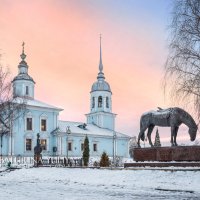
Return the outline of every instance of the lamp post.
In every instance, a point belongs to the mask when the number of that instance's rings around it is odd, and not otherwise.
[[[69,162],[68,161],[68,149],[69,151],[68,140],[69,134],[71,134],[70,126],[67,126],[66,130],[67,136],[67,167]]]
[[[115,158],[116,154],[115,156],[116,152],[116,133],[114,130],[113,135],[113,163],[115,167]]]
[[[3,134],[2,132],[0,138],[1,136],[1,168],[2,166],[2,152],[3,142],[2,144],[3,140]]]
[[[1,153],[0,157],[1,161],[1,168],[2,166],[2,162],[3,154],[2,150],[3,144],[3,136],[9,132],[3,130],[0,134],[0,138],[1,144],[0,149],[1,147]]]

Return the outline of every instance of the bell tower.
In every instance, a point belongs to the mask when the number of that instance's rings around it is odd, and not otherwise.
[[[23,41],[22,48],[22,54],[20,55],[21,59],[21,60],[18,66],[18,75],[14,78],[12,82],[13,90],[13,97],[24,97],[34,99],[34,90],[35,82],[31,76],[29,76],[28,71],[28,66],[25,60],[26,56],[26,55],[24,52],[24,47],[25,43]]]
[[[116,129],[115,128],[115,120],[116,114],[112,113],[112,94],[109,83],[105,81],[105,77],[103,71],[102,55],[101,40],[101,34],[100,37],[100,51],[99,70],[97,80],[92,86],[90,94],[90,113],[86,114],[87,118],[87,123],[91,123],[96,125],[102,128],[106,128],[112,130]]]

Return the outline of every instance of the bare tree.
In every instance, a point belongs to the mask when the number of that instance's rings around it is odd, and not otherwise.
[[[10,134],[11,138],[12,136],[12,128],[15,120],[17,119],[26,112],[26,102],[25,98],[13,97],[12,90],[12,84],[10,76],[10,72],[8,68],[4,68],[0,62],[0,129],[1,149],[1,156],[2,154],[3,136],[6,135]]]
[[[169,28],[170,32],[169,45],[169,54],[166,62],[165,69],[165,92],[169,90],[170,97],[174,100],[183,103],[186,105],[190,103],[197,115],[197,118],[200,119],[200,0],[174,0],[173,3],[172,19]]]

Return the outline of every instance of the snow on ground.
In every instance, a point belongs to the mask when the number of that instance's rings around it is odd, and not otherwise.
[[[4,167],[0,167],[0,172],[2,172],[6,170],[8,168]]]
[[[193,199],[191,200],[200,199],[200,171],[180,171],[174,172],[155,170],[119,170],[97,169],[81,169],[59,168],[33,168],[27,169],[23,169],[17,170],[9,173],[5,172],[0,173],[0,200],[6,200],[10,199],[21,200],[42,200],[46,199],[51,200],[91,200],[105,200],[110,199],[115,200],[122,199],[126,200],[133,199],[135,200],[140,199],[156,200],[157,199]]]

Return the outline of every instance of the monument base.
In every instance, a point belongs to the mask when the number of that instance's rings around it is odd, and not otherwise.
[[[153,168],[157,167],[161,168],[166,167],[198,167],[199,169],[200,165],[200,162],[136,162],[134,163],[124,163],[124,168],[133,167],[131,168],[146,167],[151,167]]]
[[[141,161],[158,161],[162,162],[179,161],[177,162],[183,161],[187,161],[191,162],[192,161],[196,161],[194,162],[200,161],[200,146],[178,146],[174,147],[163,147],[143,148],[135,148],[133,151],[133,157],[136,162]]]
[[[36,155],[34,155],[34,167],[37,167],[42,165],[41,159],[42,161],[42,155],[40,154]]]

